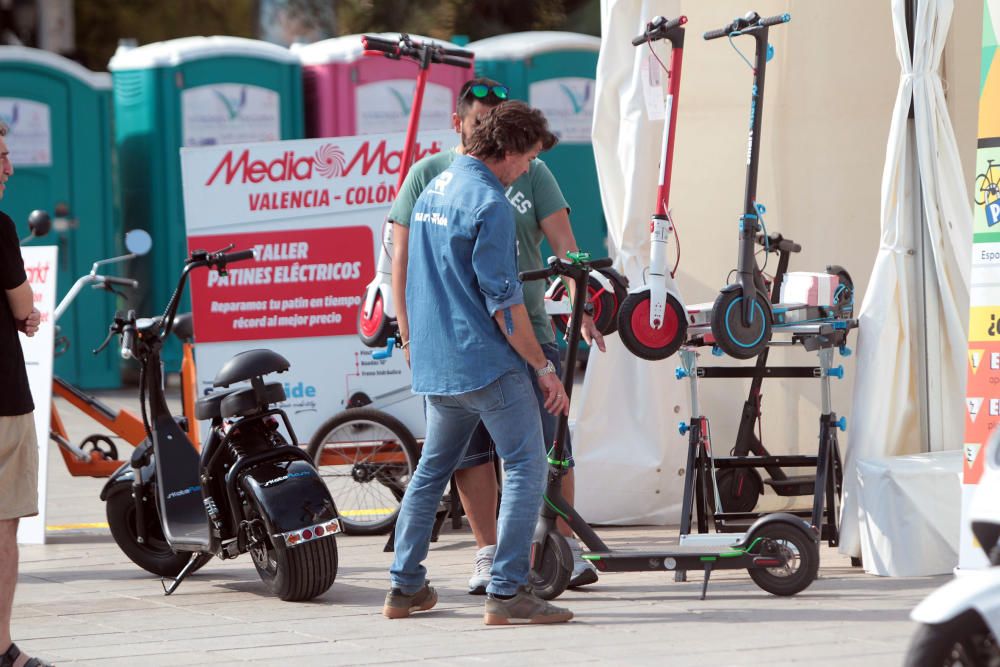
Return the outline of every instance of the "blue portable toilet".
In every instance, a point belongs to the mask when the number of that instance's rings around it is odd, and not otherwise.
[[[132,48],[120,47],[109,63],[113,81],[115,125],[122,216],[126,227],[147,229],[155,240],[147,268],[150,287],[140,305],[144,314],[162,312],[174,288],[187,253],[180,160],[180,147],[255,142],[304,138],[304,123],[301,68],[298,57],[285,48],[267,42],[234,37],[217,36],[181,38]],[[177,370],[180,347],[173,343],[164,352],[169,369]]]
[[[8,125],[7,143],[15,171],[0,206],[15,222],[22,238],[28,235],[27,217],[33,209],[46,209],[53,218],[53,229],[48,236],[31,243],[59,245],[57,296],[61,299],[80,275],[88,272],[95,261],[121,254],[121,229],[114,205],[112,181],[111,76],[91,71],[71,60],[44,50],[3,45],[0,49],[0,118]],[[111,388],[120,386],[119,356],[109,353],[94,357],[90,351],[104,338],[116,308],[115,297],[103,291],[84,290],[58,322],[60,333],[58,339],[69,343],[55,359],[55,374],[86,388]],[[121,264],[108,272],[128,273],[130,266]]]
[[[559,145],[541,156],[555,176],[571,208],[571,221],[579,247],[598,258],[607,254],[607,227],[603,213],[591,138],[597,62],[601,39],[590,35],[553,31],[531,31],[498,36],[469,43],[465,48],[475,53],[475,68],[477,75],[496,79],[509,87],[512,97],[523,100],[544,113],[552,131],[560,138]],[[546,244],[542,257],[552,253]]]

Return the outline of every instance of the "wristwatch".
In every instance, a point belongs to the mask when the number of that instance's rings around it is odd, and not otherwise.
[[[556,372],[555,366],[551,360],[547,360],[546,365],[539,369],[535,369],[536,376],[539,378]]]

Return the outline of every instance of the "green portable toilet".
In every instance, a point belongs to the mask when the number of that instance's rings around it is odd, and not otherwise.
[[[183,147],[298,139],[304,136],[301,66],[297,57],[286,49],[267,42],[234,37],[216,36],[183,38],[131,48],[120,47],[109,63],[114,87],[115,134],[122,217],[126,227],[147,229],[155,242],[147,264],[148,289],[140,303],[143,316],[163,311],[180,275],[187,252],[179,149]],[[171,371],[179,367],[179,346],[172,341],[164,356]],[[187,296],[181,309],[189,309]]]
[[[571,221],[579,247],[598,258],[607,254],[607,228],[603,213],[591,140],[597,62],[600,42],[598,37],[568,32],[534,31],[497,36],[469,43],[465,48],[475,53],[475,68],[477,75],[493,78],[508,86],[512,97],[523,100],[544,113],[552,130],[561,139],[557,146],[541,156],[555,176],[571,208]],[[552,253],[547,244],[543,249],[543,258]]]
[[[27,218],[33,209],[46,209],[53,218],[53,228],[48,236],[30,243],[59,245],[57,295],[61,298],[80,275],[88,272],[95,261],[121,254],[121,230],[114,206],[112,182],[111,79],[107,73],[95,73],[66,58],[47,51],[22,47],[0,46],[0,118],[10,127],[6,138],[15,171],[0,206],[15,222],[22,238],[28,235]],[[104,338],[116,308],[115,298],[106,292],[87,289],[80,293],[73,305],[59,320],[60,333],[70,345],[55,360],[55,373],[85,388],[110,388],[120,386],[119,356],[109,352],[95,357],[90,352]],[[120,265],[107,271],[128,274],[129,265]]]

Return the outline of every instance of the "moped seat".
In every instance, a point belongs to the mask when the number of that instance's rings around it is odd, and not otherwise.
[[[195,404],[195,417],[199,420],[208,420],[217,418],[221,418],[221,404],[223,399],[236,390],[227,390],[223,391],[217,391],[198,399]]]
[[[220,404],[220,416],[225,419],[250,415],[272,404],[283,402],[286,397],[282,383],[269,383],[262,386],[259,395],[257,389],[250,387],[239,389],[226,393]]]
[[[216,375],[213,383],[214,387],[227,387],[232,384],[275,372],[286,372],[291,365],[286,358],[279,354],[270,350],[262,349],[256,349],[239,353],[226,362]]]
[[[183,342],[190,342],[193,338],[193,315],[189,312],[180,314],[175,317],[172,332],[175,336]]]

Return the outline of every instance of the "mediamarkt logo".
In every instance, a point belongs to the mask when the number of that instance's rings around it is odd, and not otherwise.
[[[301,156],[290,150],[285,151],[282,155],[269,161],[251,159],[250,148],[237,153],[232,150],[227,151],[204,185],[212,185],[220,175],[226,185],[234,182],[249,183],[303,181],[312,179],[314,174],[328,179],[338,176],[347,176],[360,164],[361,174],[366,176],[374,169],[379,174],[389,174],[398,173],[402,159],[402,150],[387,151],[386,139],[373,144],[366,140],[348,162],[342,149],[334,144],[325,144],[319,147],[313,155]],[[414,160],[418,160],[429,153],[440,152],[439,142],[434,142],[424,150],[418,143],[415,147]]]

